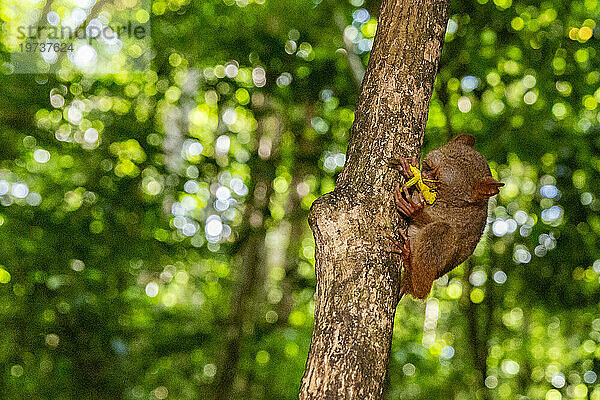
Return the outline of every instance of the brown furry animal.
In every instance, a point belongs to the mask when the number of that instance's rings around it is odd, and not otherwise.
[[[493,180],[487,161],[474,147],[475,139],[469,135],[460,135],[438,149],[432,151],[422,160],[422,178],[438,181],[434,184],[437,190],[437,200],[431,205],[426,204],[422,194],[415,190],[411,194],[406,186],[397,186],[394,195],[398,211],[411,220],[406,233],[401,231],[402,242],[391,238],[394,245],[391,251],[402,255],[404,263],[404,272],[401,285],[401,293],[407,293],[416,298],[423,299],[429,294],[434,280],[444,275],[466,260],[473,252],[482,235],[486,222],[488,207],[488,199],[499,192],[499,188],[505,184]],[[390,161],[390,166],[399,170],[406,180],[413,176],[409,165],[418,166],[418,159],[395,159]]]

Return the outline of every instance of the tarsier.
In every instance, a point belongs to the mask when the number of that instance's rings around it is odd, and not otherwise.
[[[482,235],[486,222],[488,210],[488,199],[497,193],[503,184],[493,179],[487,161],[474,147],[475,139],[469,135],[461,135],[454,138],[444,146],[432,151],[423,159],[421,170],[418,170],[418,159],[390,159],[390,166],[397,169],[407,181],[403,186],[397,185],[394,192],[394,198],[398,211],[410,220],[407,232],[401,231],[402,241],[390,237],[393,244],[390,250],[401,255],[403,259],[404,271],[402,275],[400,293],[409,294],[416,298],[423,299],[427,297],[432,287],[434,280],[444,275],[466,260],[473,252]]]

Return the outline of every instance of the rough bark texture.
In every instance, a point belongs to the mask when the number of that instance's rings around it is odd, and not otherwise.
[[[376,37],[358,105],[348,150],[347,163],[338,180],[336,190],[316,200],[311,210],[309,221],[316,240],[316,272],[317,278],[315,323],[309,356],[300,390],[300,399],[378,399],[382,396],[392,337],[393,323],[400,284],[400,258],[387,252],[389,243],[383,238],[386,233],[391,233],[403,223],[394,208],[391,193],[398,175],[387,167],[389,157],[419,156],[436,72],[444,39],[449,1],[445,0],[383,0]]]

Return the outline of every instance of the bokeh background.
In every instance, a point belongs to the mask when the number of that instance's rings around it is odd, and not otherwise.
[[[296,399],[311,336],[314,304],[314,243],[306,218],[313,200],[334,188],[336,174],[341,170],[362,76],[377,27],[379,0],[154,0],[151,5],[152,67],[143,74],[126,70],[104,77],[65,69],[56,74],[19,75],[10,62],[10,45],[1,39],[0,62],[0,399],[75,399]],[[424,303],[405,298],[398,307],[386,399],[600,399],[600,249],[600,107],[600,5],[598,0],[459,0],[452,3],[444,51],[431,105],[424,151],[437,147],[459,132],[473,134],[495,173],[506,185],[491,204],[488,228],[472,259],[435,283],[431,297]],[[0,0],[0,19],[4,25],[16,18],[9,0]]]

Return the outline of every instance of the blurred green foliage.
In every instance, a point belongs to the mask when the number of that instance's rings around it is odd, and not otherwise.
[[[310,341],[314,304],[314,242],[306,221],[309,207],[319,195],[331,191],[341,168],[359,90],[355,78],[366,64],[377,24],[378,1],[292,0],[157,0],[152,3],[152,68],[142,74],[126,70],[106,77],[79,74],[67,68],[54,75],[15,75],[6,46],[0,54],[0,311],[0,399],[295,399]],[[490,162],[494,174],[506,184],[491,206],[488,230],[472,258],[448,276],[439,279],[428,302],[402,301],[398,309],[387,389],[388,399],[600,399],[600,259],[600,134],[600,5],[598,1],[467,0],[453,3],[444,52],[430,111],[424,151],[437,147],[458,133],[471,133]],[[9,0],[0,0],[0,18],[5,24],[11,17]]]

